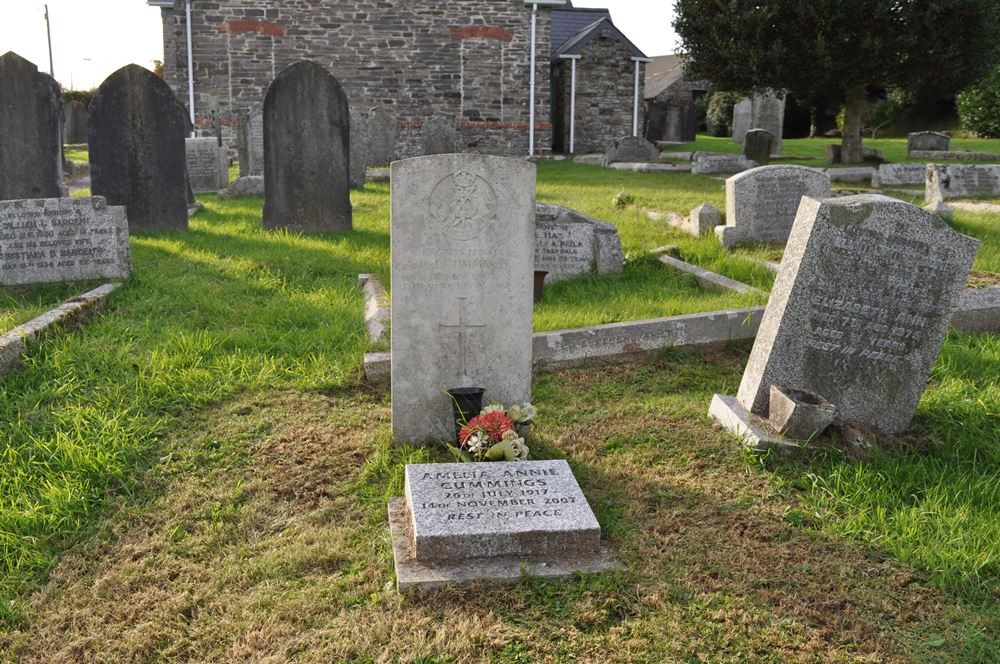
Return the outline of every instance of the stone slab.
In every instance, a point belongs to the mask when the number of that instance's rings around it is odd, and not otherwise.
[[[263,197],[265,193],[264,176],[240,176],[232,181],[227,188],[219,192],[220,197],[227,199],[253,197]]]
[[[661,255],[658,260],[666,266],[683,273],[692,275],[702,289],[717,292],[734,292],[743,294],[750,293],[764,293],[761,290],[692,264],[680,260],[668,255]]]
[[[750,413],[741,405],[735,397],[715,393],[709,408],[709,416],[718,421],[722,427],[736,436],[749,448],[756,451],[765,452],[772,449],[784,452],[799,450],[804,446],[801,442],[786,438],[770,429],[765,420]]]
[[[757,162],[747,159],[741,155],[729,154],[711,154],[698,152],[693,155],[691,172],[695,174],[736,173],[742,172],[759,166]]]
[[[1000,165],[950,165],[928,164],[926,172],[925,197],[927,203],[932,204],[952,198],[960,198],[972,196],[1000,196]]]
[[[643,163],[623,162],[609,163],[609,167],[616,170],[622,170],[636,172],[654,173],[661,172],[691,172],[691,166],[687,164],[659,163],[655,162]]]
[[[473,583],[508,584],[523,580],[526,576],[546,579],[569,577],[578,573],[589,574],[623,569],[621,565],[615,562],[607,545],[602,543],[597,554],[581,555],[564,551],[556,555],[539,557],[505,556],[460,560],[418,561],[411,555],[405,503],[402,497],[392,497],[388,504],[388,514],[393,550],[397,592],[403,593],[434,591],[448,587]]]
[[[654,162],[659,159],[660,151],[653,143],[641,137],[635,136],[626,136],[614,140],[609,143],[605,151],[605,164],[611,164],[617,162]]]
[[[927,159],[938,161],[948,160],[963,161],[1000,161],[1000,153],[977,152],[971,151],[936,151],[914,150],[907,155],[912,158]]]
[[[194,193],[214,193],[227,186],[228,182],[228,160],[224,147],[220,146],[217,139],[213,137],[190,137],[185,139],[186,153],[186,161],[190,185]]]
[[[952,328],[969,333],[1000,333],[1000,286],[992,286],[984,288],[967,288],[963,291],[962,296],[958,309],[952,317]]]
[[[623,271],[624,256],[620,237],[614,224],[597,220],[569,208],[548,204],[536,204],[535,225],[535,270],[549,271],[545,281],[549,283],[591,274],[615,274]]]
[[[896,186],[923,185],[925,181],[927,164],[917,164],[897,163],[895,164],[882,164],[875,171],[872,177],[872,186],[876,188]]]
[[[0,285],[15,285],[72,281],[97,278],[124,279],[128,277],[131,267],[129,231],[124,207],[107,205],[102,197],[86,198],[59,198],[0,201]]]
[[[950,147],[950,135],[943,132],[927,131],[908,133],[907,151],[909,156],[915,156],[913,152],[937,152],[948,151]]]
[[[413,557],[418,561],[491,557],[508,555],[545,556],[566,552],[597,554],[600,547],[600,527],[566,460],[422,464],[408,464],[405,469],[404,489]]]
[[[368,334],[370,343],[378,343],[388,333],[391,322],[391,309],[386,291],[380,280],[372,274],[359,274],[359,284],[362,288],[365,300],[364,319],[365,328]]]
[[[860,183],[864,183],[871,184],[875,173],[875,169],[871,167],[845,167],[843,168],[832,168],[824,169],[824,172],[829,176],[831,181],[837,182]]]

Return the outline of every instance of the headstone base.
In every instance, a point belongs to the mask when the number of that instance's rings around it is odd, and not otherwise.
[[[746,446],[754,450],[763,452],[773,449],[780,451],[792,451],[802,449],[802,442],[786,438],[771,429],[764,419],[750,413],[732,396],[715,394],[710,405],[709,416],[718,421],[723,428],[741,438]]]
[[[389,499],[388,514],[392,540],[397,589],[401,593],[436,590],[449,586],[481,582],[496,584],[516,583],[526,576],[545,578],[556,578],[572,576],[576,573],[596,573],[621,569],[621,565],[613,560],[607,545],[602,543],[597,553],[588,555],[573,555],[562,552],[546,556],[508,556],[443,560],[418,561],[413,557],[410,545],[410,536],[405,501],[401,496]]]

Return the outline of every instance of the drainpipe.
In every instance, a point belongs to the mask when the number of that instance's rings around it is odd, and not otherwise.
[[[191,0],[186,0],[186,21],[187,51],[189,111],[192,128],[191,136],[195,137],[195,105],[194,86],[193,63],[192,35],[191,14]]]
[[[529,103],[529,156],[534,156],[535,152],[535,98],[536,76],[536,56],[537,2],[532,4],[531,32],[530,41],[530,80]]]
[[[570,125],[569,148],[569,154],[575,154],[575,112],[576,90],[576,79],[577,61],[581,55],[563,55],[559,58],[571,60],[571,85],[570,108]]]
[[[640,97],[639,93],[640,85],[640,63],[645,63],[652,62],[652,59],[641,57],[632,57],[631,59],[634,63],[634,95],[633,118],[633,137],[638,136],[638,125]]]

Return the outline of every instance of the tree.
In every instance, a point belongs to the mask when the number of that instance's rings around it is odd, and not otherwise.
[[[991,0],[676,0],[675,26],[686,57],[686,76],[691,79],[708,79],[722,89],[744,91],[785,88],[801,99],[814,99],[833,94],[846,105],[842,149],[843,160],[848,163],[861,162],[861,134],[866,86],[894,87],[922,95],[943,96],[952,94],[985,75],[998,58],[997,40],[1000,36],[1000,2]]]
[[[958,95],[956,100],[962,128],[974,133],[982,137],[1000,137],[1000,65],[989,75]]]

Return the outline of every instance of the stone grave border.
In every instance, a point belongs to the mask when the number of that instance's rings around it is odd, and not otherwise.
[[[658,259],[664,265],[679,272],[693,275],[700,287],[705,290],[719,292],[732,292],[744,294],[758,293],[762,294],[766,292],[749,285],[729,278],[696,265],[685,262],[668,255],[665,248],[658,248],[654,253],[661,253]]]

